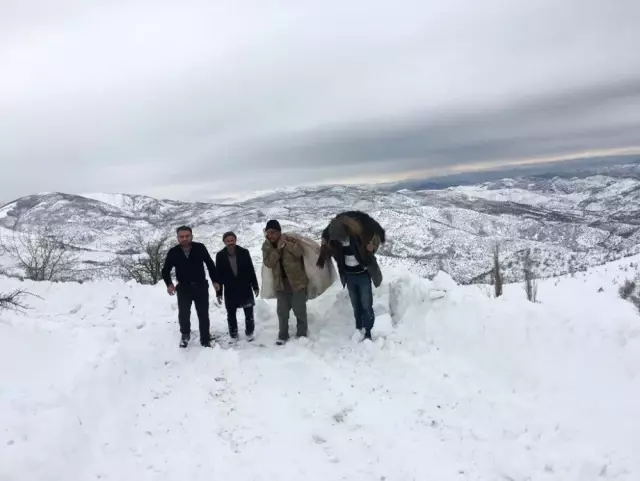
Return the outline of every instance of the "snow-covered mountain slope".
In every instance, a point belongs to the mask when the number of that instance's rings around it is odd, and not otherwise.
[[[277,318],[273,301],[258,300],[256,341],[231,347],[179,349],[176,302],[161,286],[142,286],[124,282],[38,283],[0,278],[0,293],[24,287],[42,298],[26,298],[32,309],[23,314],[0,312],[0,479],[13,481],[160,480],[380,480],[393,481],[422,480],[637,481],[640,477],[640,317],[632,304],[617,297],[617,284],[633,273],[623,271],[638,257],[599,266],[577,276],[541,281],[537,305],[526,301],[521,285],[508,285],[500,299],[487,298],[481,286],[458,286],[444,273],[430,281],[399,270],[387,269],[385,283],[374,291],[377,318],[373,342],[352,342],[353,322],[348,297],[338,284],[309,304],[310,339],[276,347]],[[224,309],[211,307],[213,333],[225,332]]]
[[[20,218],[19,227],[27,228],[47,223],[59,226],[77,235],[79,246],[88,250],[84,256],[98,267],[92,275],[109,275],[108,263],[115,253],[127,249],[133,232],[173,231],[180,224],[193,225],[197,239],[204,241],[214,252],[222,247],[221,234],[232,229],[238,234],[240,243],[251,249],[258,262],[263,226],[269,218],[278,218],[285,227],[318,239],[322,229],[333,215],[345,209],[362,209],[376,217],[387,230],[389,241],[380,253],[385,266],[403,267],[419,275],[432,276],[439,269],[444,269],[460,282],[484,281],[491,266],[491,250],[496,243],[500,244],[507,279],[517,280],[522,276],[521,260],[523,251],[530,249],[537,266],[537,274],[543,277],[582,270],[587,267],[640,252],[640,165],[620,166],[609,175],[597,174],[584,177],[534,177],[507,179],[471,186],[459,186],[440,190],[392,191],[385,187],[329,186],[312,188],[282,189],[234,204],[192,203],[121,194],[88,194],[84,196],[51,193],[25,197],[0,208],[0,226],[12,228]]]

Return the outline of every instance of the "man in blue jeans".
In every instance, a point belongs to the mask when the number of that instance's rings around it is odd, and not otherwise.
[[[382,283],[382,275],[375,256],[379,246],[385,242],[385,231],[378,223],[367,214],[357,211],[342,212],[332,220],[322,234],[322,245],[317,265],[322,268],[327,260],[333,256],[336,260],[342,284],[347,287],[354,312],[356,329],[362,333],[364,339],[370,339],[375,320],[375,316],[373,308],[373,300],[372,283],[377,287]]]

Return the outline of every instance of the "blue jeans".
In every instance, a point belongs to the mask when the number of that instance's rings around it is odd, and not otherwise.
[[[370,332],[373,327],[375,318],[373,307],[372,281],[368,272],[357,274],[347,274],[346,279],[346,283],[353,309],[356,323],[356,329],[364,329]]]

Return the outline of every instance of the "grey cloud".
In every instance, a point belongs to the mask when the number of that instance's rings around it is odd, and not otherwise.
[[[640,4],[636,0],[564,2],[541,0],[537,2],[406,0],[392,5],[361,0],[295,3],[279,9],[254,0],[224,4],[202,0],[115,2],[101,5],[74,0],[68,0],[53,8],[43,0],[0,3],[0,161],[4,180],[0,201],[42,190],[84,191],[126,191],[192,199],[231,191],[346,178],[360,173],[385,174],[411,169],[595,148],[619,147],[638,143],[638,87],[640,77],[639,32]]]
[[[527,157],[567,153],[590,149],[612,148],[640,144],[640,78],[531,100],[525,103],[479,112],[468,112],[434,118],[427,113],[394,122],[383,121],[337,127],[312,133],[304,137],[274,143],[250,154],[250,158],[277,159],[278,165],[292,169],[299,167],[303,158],[306,164],[351,168],[350,172],[358,172],[358,168],[377,169],[376,163],[400,162],[405,169],[446,166],[453,163],[460,164],[491,160],[514,160]]]

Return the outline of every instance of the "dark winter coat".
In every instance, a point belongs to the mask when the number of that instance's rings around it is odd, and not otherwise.
[[[258,290],[258,283],[256,274],[250,254],[248,250],[240,246],[236,246],[237,276],[233,272],[229,258],[228,251],[226,247],[217,253],[216,258],[218,277],[218,281],[221,286],[221,291],[218,292],[218,296],[224,295],[226,307],[233,309],[255,304],[254,295],[254,291]]]
[[[169,250],[166,257],[162,271],[162,276],[164,281],[167,286],[172,285],[171,270],[175,267],[178,284],[207,284],[204,267],[206,265],[212,282],[217,282],[217,276],[216,267],[205,245],[197,242],[192,242],[191,250],[188,258],[184,253],[180,245],[176,245]]]
[[[382,282],[383,277],[375,255],[380,245],[386,242],[386,233],[380,224],[367,214],[359,211],[347,211],[337,215],[322,232],[322,245],[317,265],[322,267],[330,257],[335,257],[343,288],[346,283],[345,261],[341,241],[335,239],[332,233],[337,232],[344,232],[348,236],[356,258],[360,264],[364,266],[372,279],[374,286],[378,287]],[[370,242],[373,246],[373,252],[367,251],[366,247]]]

